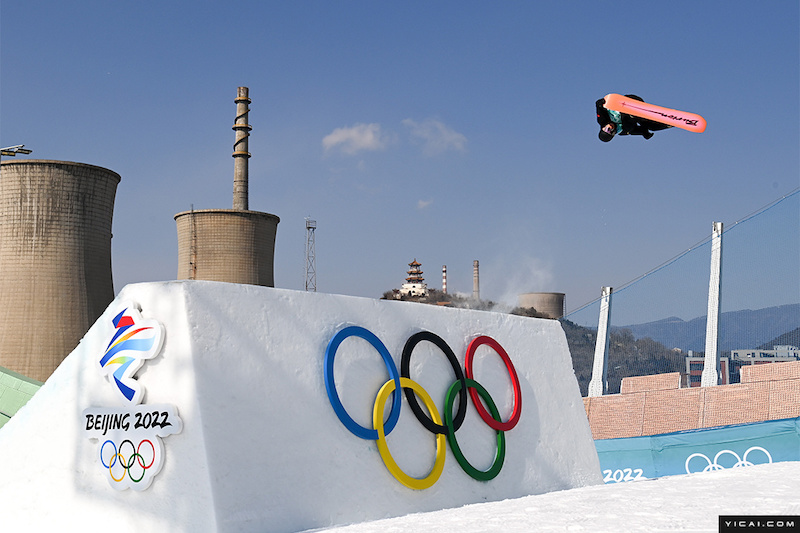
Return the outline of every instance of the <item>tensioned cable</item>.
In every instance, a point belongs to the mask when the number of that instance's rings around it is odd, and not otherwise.
[[[647,277],[669,266],[699,247],[709,243],[713,236],[707,236],[684,251],[647,272],[628,282],[623,284],[620,288],[614,291],[618,294]],[[769,203],[739,220],[733,223],[731,227],[723,230],[723,235],[737,226],[758,216],[773,208],[782,202],[800,192],[800,186],[781,197]],[[600,301],[602,296],[592,300],[569,313],[562,318],[566,318],[575,314]]]
[[[773,208],[785,200],[799,193],[800,193],[800,186],[789,193],[778,199],[770,203],[737,221],[733,223],[729,230],[724,230],[723,234],[730,230],[734,229],[738,225],[764,213],[769,210]]]

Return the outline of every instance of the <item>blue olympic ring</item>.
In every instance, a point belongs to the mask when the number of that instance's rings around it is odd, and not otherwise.
[[[384,425],[385,434],[389,434],[395,426],[399,419],[402,399],[402,388],[400,384],[400,374],[388,350],[378,337],[365,328],[357,326],[348,326],[339,331],[329,342],[325,354],[325,370],[324,379],[327,392],[332,406],[338,418],[350,431],[360,438],[368,440],[378,440],[378,433],[377,429],[368,429],[355,422],[346,411],[339,397],[334,380],[334,357],[339,346],[345,339],[351,336],[359,337],[369,342],[380,354],[389,372],[391,378],[396,383],[392,398],[392,407],[388,418]]]

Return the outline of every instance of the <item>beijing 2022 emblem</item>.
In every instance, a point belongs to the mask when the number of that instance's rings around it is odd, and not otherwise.
[[[135,374],[144,362],[159,355],[163,343],[164,327],[158,320],[143,318],[137,305],[129,301],[120,303],[118,312],[111,321],[112,328],[105,350],[97,359],[98,371],[107,378],[109,385],[116,390],[122,406],[114,407],[90,407],[83,411],[83,421],[85,436],[98,442],[97,461],[111,486],[118,490],[132,489],[138,491],[147,489],[164,464],[164,447],[161,439],[182,430],[182,422],[174,405],[145,405],[141,403],[145,394],[144,388],[135,378]]]

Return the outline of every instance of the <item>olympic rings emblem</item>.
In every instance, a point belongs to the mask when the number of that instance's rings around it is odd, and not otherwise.
[[[495,339],[487,336],[479,336],[471,341],[466,352],[463,372],[453,351],[441,337],[429,331],[421,331],[414,334],[406,341],[401,358],[401,367],[399,372],[387,348],[372,332],[360,326],[348,326],[336,333],[329,342],[325,354],[324,379],[329,401],[338,418],[349,431],[360,438],[377,441],[378,450],[385,465],[396,479],[410,488],[418,490],[429,488],[439,479],[444,467],[446,439],[461,468],[474,479],[488,481],[496,477],[502,468],[505,456],[505,432],[514,428],[520,420],[522,406],[521,385],[514,366],[505,350]],[[363,338],[380,354],[391,377],[379,390],[373,406],[373,429],[367,428],[355,422],[345,409],[340,399],[335,385],[333,368],[335,355],[342,342],[350,336]],[[414,478],[402,471],[392,457],[385,438],[394,428],[399,418],[402,399],[401,388],[405,391],[407,401],[418,421],[429,431],[436,435],[436,454],[433,468],[425,478]],[[410,377],[410,361],[414,348],[422,341],[431,342],[441,350],[448,359],[456,378],[446,393],[443,419],[427,391]],[[455,434],[465,420],[468,394],[481,419],[497,433],[497,450],[493,464],[488,470],[482,471],[472,466],[461,452]],[[473,366],[476,351],[482,345],[488,345],[502,358],[511,379],[514,398],[511,416],[504,422],[489,392],[474,379]],[[391,394],[392,404],[387,420],[383,421],[384,407]],[[417,397],[421,398],[427,414],[420,406]],[[458,401],[455,417],[453,411],[457,395]],[[481,399],[486,402],[487,410]]]
[[[156,459],[156,446],[148,439],[143,439],[136,447],[130,439],[126,439],[118,446],[110,439],[104,442],[100,449],[100,459],[103,466],[108,469],[110,477],[116,482],[122,482],[127,474],[132,482],[139,483],[145,476],[147,470],[152,467]],[[106,445],[111,445],[112,452],[108,455]],[[127,443],[130,447],[130,453],[123,449]],[[141,449],[144,444],[149,445],[149,450]],[[140,472],[138,478],[134,475]]]
[[[726,468],[718,463],[718,459],[722,456],[727,455],[731,455],[736,458],[736,463],[730,468],[736,468],[748,466],[754,466],[754,463],[747,460],[749,454],[754,451],[761,451],[767,456],[767,464],[772,463],[772,458],[769,452],[763,448],[758,446],[754,446],[745,451],[744,455],[740,458],[738,454],[730,450],[720,450],[714,457],[713,463],[706,455],[699,453],[693,453],[686,459],[685,468],[687,474],[693,473],[690,469],[690,461],[696,457],[702,457],[708,464],[703,468],[702,472],[707,472],[712,471],[723,470]]]

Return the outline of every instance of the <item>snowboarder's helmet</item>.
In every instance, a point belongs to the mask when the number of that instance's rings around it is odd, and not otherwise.
[[[614,133],[609,133],[601,129],[599,132],[598,136],[600,140],[604,142],[608,142],[614,137]]]

